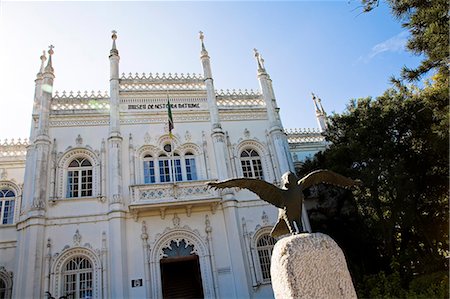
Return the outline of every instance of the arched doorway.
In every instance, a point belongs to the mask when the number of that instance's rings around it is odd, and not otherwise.
[[[194,245],[188,245],[184,239],[177,241],[172,240],[168,246],[162,249],[164,254],[160,261],[160,266],[163,298],[204,298],[201,273],[200,267],[199,257],[195,252]]]

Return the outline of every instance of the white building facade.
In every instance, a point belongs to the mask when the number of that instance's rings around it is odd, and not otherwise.
[[[77,298],[273,298],[270,282],[270,256],[275,240],[268,235],[277,218],[277,209],[261,200],[252,192],[233,190],[217,191],[206,188],[207,181],[241,177],[259,178],[277,184],[283,172],[294,171],[293,157],[304,148],[309,151],[308,136],[313,135],[314,149],[323,149],[324,143],[317,131],[292,131],[286,135],[281,122],[271,81],[259,53],[255,51],[261,92],[219,92],[215,90],[209,56],[200,34],[203,75],[163,74],[119,75],[119,52],[116,46],[117,34],[112,33],[113,44],[110,53],[110,94],[52,93],[54,74],[52,59],[53,49],[41,57],[41,68],[37,75],[30,141],[13,141],[0,144],[0,298],[45,298],[49,296]],[[168,104],[169,100],[175,128],[172,132],[168,125]],[[305,228],[310,229],[305,211],[303,222]]]

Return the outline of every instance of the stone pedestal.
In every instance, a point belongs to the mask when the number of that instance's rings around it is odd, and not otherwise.
[[[276,244],[272,253],[271,268],[271,277],[274,294],[277,299],[286,298],[331,298],[335,299],[342,298],[357,298],[355,290],[349,273],[344,255],[342,251],[335,241],[325,234],[317,233],[311,234],[303,234],[295,235],[281,239]]]

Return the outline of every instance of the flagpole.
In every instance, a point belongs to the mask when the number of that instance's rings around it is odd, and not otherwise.
[[[175,169],[174,171],[175,166],[174,159],[174,150],[172,130],[173,128],[173,122],[171,110],[168,90],[166,90],[167,98],[168,119],[169,130],[169,134],[171,151],[170,151],[171,175],[172,182],[174,186],[176,185],[175,174]]]

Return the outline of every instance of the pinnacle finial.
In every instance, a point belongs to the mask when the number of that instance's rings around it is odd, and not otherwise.
[[[321,99],[318,97],[313,93],[310,94],[312,94],[312,98],[316,109],[316,112],[325,114],[324,108],[323,107],[321,103]]]
[[[48,62],[46,67],[45,68],[45,72],[49,72],[53,73],[52,60],[52,56],[54,53],[53,49],[56,48],[52,45],[50,45],[49,48],[48,52],[49,56]]]
[[[199,31],[199,37],[201,41],[202,51],[205,52],[206,52],[206,49],[204,43],[204,33],[201,31]]]
[[[118,51],[116,47],[117,32],[116,30],[112,30],[112,35],[111,37],[113,41],[112,48],[110,51],[110,55],[118,55]]]
[[[40,70],[38,74],[39,76],[39,74],[43,74],[44,70],[44,65],[47,58],[46,59],[46,54],[45,50],[43,50],[43,54],[40,57],[41,63]]]
[[[314,103],[315,109],[316,107],[316,112],[320,112],[320,109],[318,105],[316,96],[312,91],[311,93],[312,95],[312,99]]]
[[[264,64],[264,60],[256,48],[253,49],[255,54],[254,54],[258,64],[258,70],[263,71],[265,71]]]
[[[55,47],[52,45],[50,45],[49,48],[48,53],[50,56],[54,54],[53,48]]]

